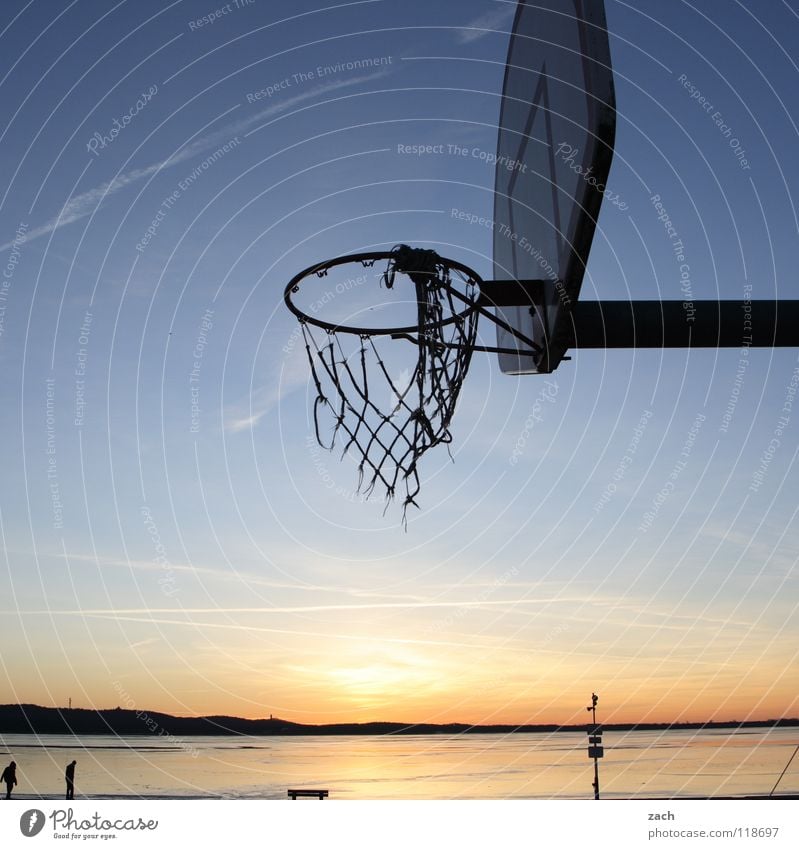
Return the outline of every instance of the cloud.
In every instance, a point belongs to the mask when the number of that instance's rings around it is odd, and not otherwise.
[[[302,387],[307,386],[310,370],[307,360],[301,351],[296,351],[293,356],[289,357],[279,368],[275,367],[266,385],[254,391],[246,406],[242,405],[235,406],[225,416],[225,430],[236,433],[251,429],[258,425],[261,419],[266,415],[286,397]]]
[[[327,584],[312,584],[301,581],[277,580],[236,567],[226,568],[222,565],[215,567],[175,562],[169,562],[171,570],[233,583],[239,587],[260,586],[281,590],[317,593],[341,594],[361,598],[400,599],[406,601],[424,601],[425,597],[409,593],[398,594],[372,590],[364,587]],[[139,560],[92,554],[70,553],[49,553],[39,552],[39,557],[66,561],[70,565],[75,562],[88,563],[99,568],[113,568],[151,572],[163,572],[163,565],[152,560]],[[451,589],[449,584],[432,589],[445,590]],[[473,584],[475,589],[494,584]],[[463,585],[467,590],[473,585]]]
[[[516,4],[508,4],[484,13],[473,20],[464,27],[458,30],[458,41],[462,44],[472,43],[482,38],[496,30],[507,31],[516,9]]]
[[[128,648],[132,649],[136,648],[140,648],[149,645],[155,644],[161,642],[161,637],[152,637],[129,644]]]
[[[311,637],[317,640],[353,641],[363,645],[364,637],[362,633],[347,634],[337,629],[333,631],[311,631],[224,622],[206,622],[185,617],[178,619],[160,618],[150,615],[122,615],[116,612],[102,613],[91,613],[80,611],[51,611],[28,611],[23,615],[79,615],[83,618],[93,618],[118,622],[137,622],[153,625],[163,625],[186,628],[243,632],[250,636],[257,633],[277,634],[290,636]],[[400,645],[442,646],[463,649],[482,649],[507,652],[528,652],[523,646],[512,645],[510,641],[502,638],[485,635],[486,642],[473,642],[384,636],[374,633],[370,635],[370,642]],[[576,649],[570,653],[573,655],[585,654],[593,657],[594,649],[590,647],[584,650]],[[629,660],[630,655],[614,655],[606,651],[602,657]],[[557,650],[539,647],[536,651],[540,654],[558,654]]]
[[[92,213],[106,197],[115,193],[121,189],[150,175],[168,164],[168,161],[139,169],[135,169],[112,180],[71,198],[65,205],[60,214],[46,223],[32,230],[26,234],[24,241],[26,243],[83,218]],[[0,250],[4,251],[12,247],[13,241],[0,245]]]
[[[183,606],[174,608],[156,607],[116,608],[90,608],[33,610],[25,612],[29,614],[96,616],[171,614],[220,614],[224,615],[239,614],[301,614],[325,612],[344,612],[380,610],[445,609],[482,609],[505,606],[538,607],[550,604],[552,600],[544,599],[515,598],[517,599],[447,601],[412,601],[346,604],[323,604],[280,606],[236,607],[189,607]],[[579,602],[585,603],[585,599],[571,598],[558,601],[573,604]]]
[[[30,231],[25,238],[26,243],[88,216],[97,210],[102,202],[119,191],[152,175],[160,170],[172,167],[215,145],[221,136],[227,135],[225,131],[220,131],[193,143],[169,158],[145,167],[132,170],[85,192],[70,198],[63,208],[60,214],[46,223]],[[5,250],[13,246],[13,241],[0,246],[0,250]]]
[[[353,86],[365,82],[369,82],[389,74],[389,70],[382,70],[374,73],[327,83],[314,87],[300,94],[282,100],[243,121],[237,131],[242,132],[256,123],[270,117],[287,111],[298,104],[318,97],[336,90]],[[260,128],[256,127],[252,132],[257,132]]]
[[[60,214],[26,234],[24,241],[26,243],[60,229],[94,213],[106,199],[131,185],[149,177],[161,170],[170,168],[228,141],[232,138],[249,130],[256,124],[291,109],[299,103],[319,97],[332,91],[370,81],[389,73],[384,70],[373,74],[322,84],[294,97],[283,100],[244,119],[232,123],[219,130],[193,142],[170,157],[150,165],[127,172],[69,199]],[[15,242],[10,241],[0,246],[0,251],[9,250]]]

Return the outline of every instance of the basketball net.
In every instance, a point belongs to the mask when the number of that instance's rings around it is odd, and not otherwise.
[[[320,446],[332,451],[337,445],[358,463],[358,491],[367,498],[376,493],[386,498],[386,509],[399,493],[403,500],[403,521],[407,528],[407,508],[418,505],[416,499],[420,489],[418,461],[431,447],[452,442],[450,425],[463,381],[466,377],[477,335],[479,281],[453,269],[433,251],[414,249],[401,245],[393,250],[381,282],[391,290],[397,273],[406,274],[416,286],[417,322],[415,333],[375,334],[333,326],[321,327],[301,318],[301,326],[316,393],[313,411],[316,438]],[[419,353],[414,367],[405,369],[400,377],[393,378],[381,344],[396,345],[399,338],[415,344]],[[459,290],[453,290],[452,274],[459,275]]]

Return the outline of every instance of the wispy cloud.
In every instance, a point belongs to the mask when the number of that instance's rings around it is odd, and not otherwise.
[[[168,160],[147,167],[133,170],[114,179],[73,197],[66,203],[60,214],[43,225],[35,228],[27,233],[24,241],[28,242],[50,233],[89,215],[108,197],[131,184],[146,178],[160,169],[176,162]],[[13,241],[0,245],[0,251],[4,251],[12,247]]]
[[[177,628],[187,628],[197,632],[210,632],[214,630],[233,632],[243,632],[249,640],[256,634],[268,634],[309,638],[326,641],[354,641],[361,646],[365,640],[362,632],[347,633],[337,627],[333,630],[315,631],[243,623],[210,621],[192,618],[192,614],[182,609],[178,618],[166,618],[154,615],[162,610],[155,610],[150,613],[132,614],[115,611],[104,612],[84,611],[23,611],[24,616],[45,615],[49,617],[57,615],[78,616],[84,619],[92,618],[117,622],[133,622]],[[462,635],[455,639],[429,639],[417,637],[392,636],[371,632],[369,636],[369,643],[406,646],[447,647],[470,651],[481,648],[487,651],[518,654],[520,652],[529,658],[529,648],[517,634],[511,637],[480,634],[481,639],[474,639],[474,635]],[[733,662],[715,657],[710,659],[691,656],[691,663],[696,666],[707,665],[716,670],[722,667],[734,666]],[[626,662],[641,658],[636,652],[615,652],[609,648],[601,653],[605,661],[618,660]],[[572,659],[581,656],[596,657],[596,645],[586,643],[572,647],[568,654]],[[659,665],[676,664],[685,667],[687,657],[674,654],[659,659]],[[550,655],[562,656],[562,649],[555,646],[550,648],[540,644],[535,650],[537,655]]]
[[[458,41],[463,44],[471,43],[484,37],[496,30],[504,31],[508,29],[515,12],[516,4],[502,5],[495,9],[483,13],[458,31]]]
[[[338,629],[331,631],[313,631],[226,622],[210,622],[188,618],[182,614],[180,618],[161,618],[150,615],[133,615],[114,613],[80,613],[69,611],[26,611],[22,615],[79,615],[83,618],[93,618],[118,622],[137,622],[152,625],[162,625],[180,628],[188,628],[194,631],[207,631],[216,630],[234,632],[244,632],[249,638],[260,633],[280,635],[291,637],[308,637],[318,640],[353,641],[361,645],[364,641],[363,633],[346,633]],[[410,646],[439,646],[470,650],[479,649],[501,652],[528,652],[525,646],[510,639],[483,635],[483,641],[431,639],[389,636],[371,633],[369,639],[371,643]],[[582,654],[594,656],[595,649],[589,646],[585,650],[576,649],[571,652],[572,657]],[[630,655],[615,655],[609,652],[603,652],[604,659],[617,657],[623,660],[630,660]],[[559,650],[537,647],[537,654],[558,654]],[[684,659],[678,661],[684,664]]]
[[[44,224],[34,228],[26,234],[25,242],[29,242],[91,215],[109,198],[131,185],[139,182],[162,170],[168,169],[226,142],[240,134],[245,134],[268,119],[291,110],[300,103],[323,96],[333,91],[372,81],[387,74],[389,70],[382,70],[373,74],[350,78],[319,85],[291,98],[284,99],[243,119],[232,123],[191,143],[168,158],[144,167],[131,170],[69,199],[59,214]],[[12,247],[13,241],[0,245],[0,252]]]
[[[257,123],[275,115],[284,113],[301,103],[312,100],[336,90],[347,88],[363,83],[371,82],[390,73],[387,68],[374,73],[326,83],[313,87],[304,92],[289,98],[283,99],[242,122],[242,126],[236,131],[241,132]],[[257,127],[249,132],[256,132],[261,128]]]
[[[30,615],[71,615],[82,616],[156,614],[220,614],[224,615],[239,614],[283,614],[329,612],[346,612],[391,609],[436,609],[489,608],[501,606],[543,606],[553,603],[548,599],[526,599],[447,601],[391,602],[348,604],[323,604],[267,607],[179,607],[173,608],[153,607],[131,608],[82,608],[58,610],[54,609],[24,611]],[[558,601],[565,604],[585,603],[586,599],[571,598]]]
[[[132,643],[127,647],[132,649],[137,648],[141,648],[148,645],[156,644],[161,642],[161,638],[157,637],[152,637]]]
[[[640,616],[641,605],[620,605],[611,598],[575,595],[571,596],[532,598],[528,596],[514,598],[445,600],[421,598],[371,602],[357,602],[265,606],[167,607],[124,607],[29,610],[24,615],[60,615],[89,616],[222,615],[227,617],[241,615],[287,615],[317,613],[347,613],[386,610],[500,610],[506,613],[533,608],[537,618],[540,614],[539,608],[545,608],[543,613],[560,618],[564,604],[569,610],[568,622],[572,625],[579,623],[590,625],[596,624],[596,615],[581,616],[574,613],[575,607],[594,608],[612,608],[619,616],[602,618],[603,625],[616,628],[694,633],[701,630],[717,630],[720,624],[727,629],[752,629],[752,623],[703,615],[682,615],[664,611],[648,610],[645,619]]]
[[[234,433],[252,429],[274,408],[286,397],[300,388],[306,386],[310,375],[310,370],[307,360],[299,350],[289,357],[279,368],[275,367],[266,384],[253,392],[246,405],[233,406],[225,416],[225,429]]]
[[[346,586],[331,584],[308,583],[300,580],[276,580],[239,568],[226,568],[221,564],[216,567],[176,562],[169,562],[171,570],[210,579],[233,583],[238,586],[258,586],[272,589],[301,592],[338,594],[359,598],[373,598],[408,601],[424,601],[426,597],[409,593],[391,593],[375,590],[360,586]],[[88,563],[99,568],[134,570],[149,572],[163,572],[163,565],[152,560],[140,560],[90,554],[74,553],[59,553],[47,554],[40,552],[38,557],[65,560],[69,563]],[[473,585],[462,584],[462,589],[477,591],[481,587],[494,585],[477,583]],[[449,585],[433,586],[433,590],[450,590]]]
[[[69,199],[58,216],[26,234],[25,243],[38,238],[84,218],[95,212],[105,200],[131,185],[149,177],[161,170],[173,167],[205,151],[218,144],[223,137],[227,141],[230,137],[230,131],[224,128],[192,143],[180,151],[164,160],[127,172]],[[0,246],[0,251],[12,247],[13,241]]]

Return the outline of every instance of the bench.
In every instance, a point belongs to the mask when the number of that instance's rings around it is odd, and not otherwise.
[[[329,791],[326,789],[288,789],[287,794],[293,801],[300,797],[317,798],[321,800],[329,796]]]

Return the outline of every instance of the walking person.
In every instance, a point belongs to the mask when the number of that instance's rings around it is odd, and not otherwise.
[[[76,763],[76,760],[74,760],[66,766],[65,774],[66,784],[66,799],[70,800],[74,799],[74,779]]]
[[[6,799],[10,799],[13,787],[17,785],[16,770],[16,764],[13,760],[4,770],[0,778],[0,783],[5,783],[7,790]]]

